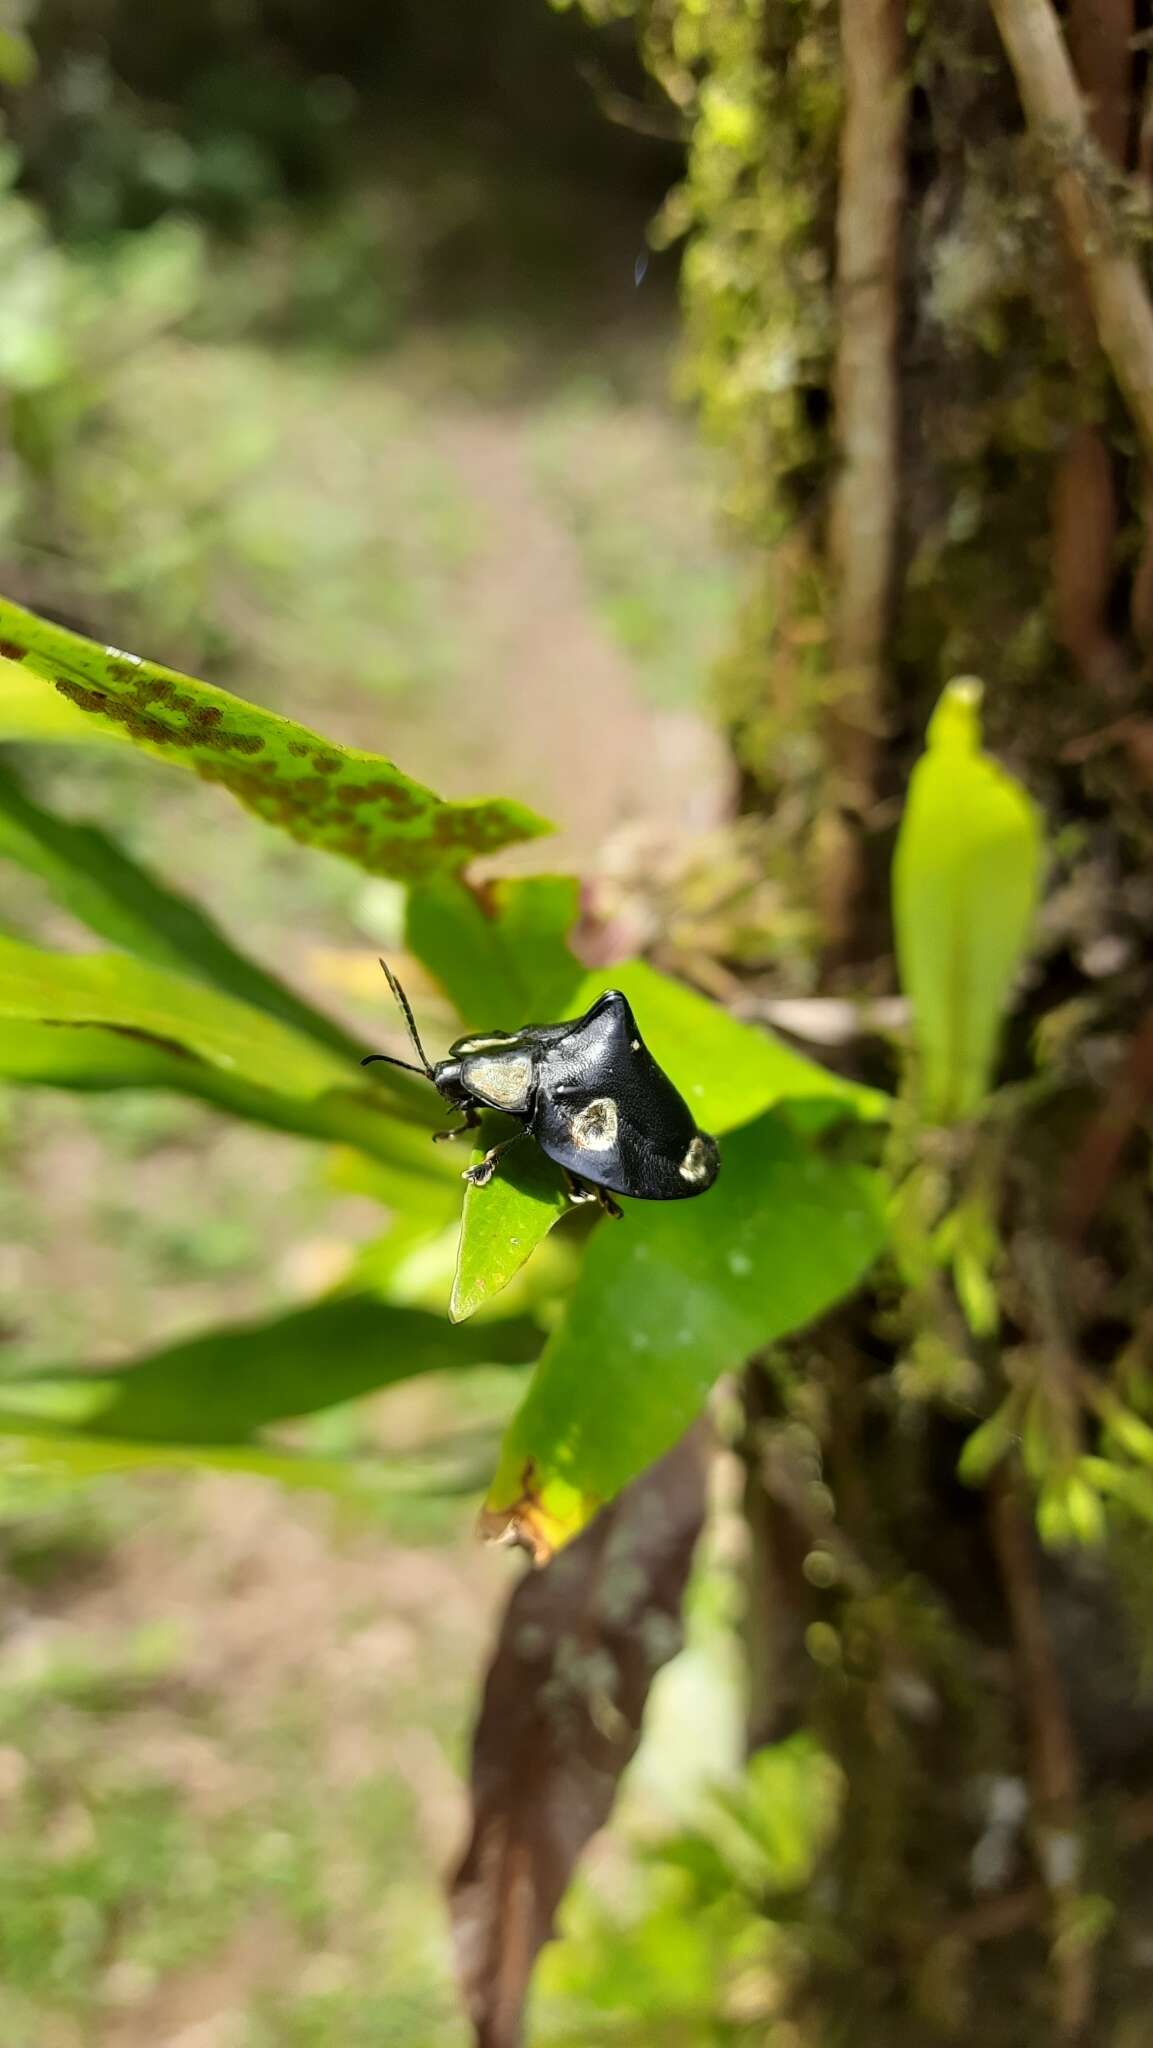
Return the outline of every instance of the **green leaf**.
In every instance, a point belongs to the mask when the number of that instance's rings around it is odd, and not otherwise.
[[[123,954],[58,955],[0,936],[0,1021],[105,1026],[141,1034],[169,1051],[188,1054],[235,1077],[287,1095],[314,1096],[348,1081],[355,1072],[348,1061],[322,1048],[265,1013],[222,993]]]
[[[493,882],[477,892],[446,876],[414,887],[408,900],[406,945],[440,982],[467,1028],[517,1030],[527,1023],[556,1021],[571,1013],[583,971],[564,943],[579,909],[579,885],[574,877],[549,875]]]
[[[993,1471],[1018,1443],[1021,1402],[1016,1393],[1011,1393],[997,1409],[972,1431],[962,1448],[957,1467],[958,1476],[966,1485],[982,1486]]]
[[[1106,1533],[1105,1512],[1098,1492],[1092,1483],[1087,1460],[1081,1460],[1076,1470],[1047,1478],[1039,1489],[1036,1507],[1036,1520],[1039,1537],[1046,1548],[1060,1550],[1079,1544],[1085,1547],[1097,1547],[1104,1541]]]
[[[1103,1423],[1109,1439],[1118,1448],[1140,1463],[1153,1467],[1153,1428],[1146,1422],[1105,1390],[1101,1389],[1096,1394],[1093,1404]]]
[[[599,1227],[592,1238],[567,1316],[552,1337],[506,1439],[487,1505],[486,1523],[494,1534],[514,1532],[542,1557],[569,1538],[610,1498],[673,1443],[697,1414],[716,1378],[765,1345],[811,1320],[859,1282],[884,1242],[885,1225],[875,1177],[859,1167],[828,1160],[803,1143],[780,1117],[768,1116],[731,1135],[722,1146],[721,1176],[704,1198],[682,1204],[630,1204],[624,1222]]]
[[[161,884],[97,827],[70,823],[31,800],[15,777],[0,766],[0,857],[9,858],[44,879],[59,902],[105,939],[160,966],[201,979],[291,1025],[347,1059],[356,1059],[366,1048],[232,946],[220,929],[194,902]]]
[[[1132,1513],[1147,1521],[1153,1522],[1153,1480],[1146,1471],[1116,1464],[1113,1460],[1086,1455],[1078,1461],[1078,1469],[1087,1483],[1103,1495],[1116,1501]]]
[[[1041,878],[1042,836],[1036,808],[1017,782],[980,750],[980,685],[967,678],[948,686],[929,725],[928,748],[914,770],[895,855],[893,883],[897,951],[902,984],[912,1003],[917,1064],[915,1083],[921,1115],[930,1122],[947,1123],[972,1115],[981,1105],[989,1087],[1000,1031],[1037,905]]]
[[[258,1124],[357,1147],[392,1169],[399,1202],[414,1179],[451,1182],[452,1165],[438,1159],[428,1136],[436,1098],[420,1083],[390,1072],[384,1084],[364,1085],[357,1068],[245,1004],[122,955],[58,955],[0,937],[0,1077],[87,1090],[150,1086],[192,1095]]]
[[[182,1049],[112,1028],[49,1022],[29,1023],[5,1020],[0,989],[0,1079],[94,1093],[133,1087],[162,1089],[202,1100],[245,1120],[288,1133],[357,1147],[387,1169],[390,1204],[422,1199],[426,1207],[437,1197],[437,1188],[458,1199],[449,1163],[438,1159],[427,1125],[401,1121],[411,1114],[407,1101],[388,1102],[382,1090],[332,1090],[312,1098],[279,1093],[199,1059]]]
[[[53,690],[45,688],[43,679],[20,666],[16,661],[0,656],[0,742],[23,741],[39,744],[68,744],[128,746],[132,744],[124,727],[106,718],[84,712]]]
[[[441,1317],[418,1309],[391,1307],[368,1295],[337,1297],[271,1319],[211,1330],[110,1370],[82,1375],[53,1367],[0,1384],[0,1403],[11,1409],[15,1397],[42,1427],[59,1415],[62,1392],[88,1401],[86,1412],[64,1417],[75,1432],[79,1420],[87,1433],[129,1442],[240,1444],[269,1424],[309,1414],[421,1374],[485,1364],[522,1364],[537,1356],[541,1343],[539,1328],[527,1317],[488,1321],[457,1331]]]
[[[18,29],[0,26],[0,85],[12,89],[20,89],[32,82],[37,72],[37,55],[29,37]]]
[[[472,857],[548,831],[548,823],[521,805],[501,800],[447,804],[382,756],[337,746],[291,721],[218,688],[113,648],[104,648],[0,598],[0,656],[22,664],[87,716],[120,725],[135,744],[224,786],[247,807],[304,842],[344,855],[369,871],[408,881],[460,867]],[[5,672],[0,672],[0,728],[4,720]]]
[[[16,1417],[0,1417],[0,1473],[15,1466],[47,1472],[58,1471],[76,1478],[165,1466],[199,1470],[206,1467],[270,1478],[282,1484],[305,1486],[343,1495],[353,1492],[383,1491],[379,1470],[354,1460],[307,1455],[260,1444],[228,1446],[136,1442],[63,1430],[38,1432]]]
[[[526,1135],[504,1158],[495,1177],[486,1187],[465,1186],[459,1249],[450,1307],[452,1321],[461,1322],[506,1287],[557,1221],[574,1208],[559,1170]],[[484,1118],[479,1143],[471,1157],[478,1162],[489,1145],[514,1135],[517,1127],[509,1118]]]

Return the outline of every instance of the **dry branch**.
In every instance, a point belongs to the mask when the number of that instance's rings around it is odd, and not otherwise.
[[[1131,690],[1130,664],[1111,620],[1111,600],[1117,571],[1118,505],[1112,458],[1106,437],[1098,426],[1084,423],[1077,428],[1058,466],[1053,509],[1054,604],[1058,636],[1087,682],[1102,698],[1116,697]],[[1067,20],[1068,45],[1075,74],[1085,94],[1090,127],[1100,149],[1118,170],[1124,170],[1128,148],[1134,19],[1133,0],[1071,0]],[[1072,343],[1075,360],[1094,348],[1095,330],[1083,275],[1069,250]]]
[[[1074,258],[1082,274],[1099,341],[1129,408],[1147,457],[1153,460],[1153,310],[1136,256],[1122,242],[1107,195],[1107,166],[1099,150],[1051,0],[989,0],[1016,78],[1030,128],[1049,152],[1054,166],[1054,186]]]
[[[845,950],[864,873],[861,823],[873,800],[878,746],[885,715],[885,654],[892,594],[900,489],[899,456],[898,333],[901,297],[901,228],[905,197],[905,144],[907,112],[905,7],[902,0],[842,0],[840,23],[845,98],[837,214],[837,346],[834,373],[834,423],[838,468],[832,494],[829,548],[834,591],[832,627],[835,696],[826,733],[829,775],[822,893],[826,936],[833,958]]]
[[[521,2048],[527,1985],[539,1950],[553,1934],[554,1916],[582,1849],[609,1816],[621,1773],[638,1746],[645,1703],[654,1674],[681,1647],[681,1603],[705,1507],[706,1429],[698,1423],[674,1449],[631,1484],[586,1530],[543,1569],[526,1575],[512,1594],[489,1671],[472,1756],[473,1825],[470,1841],[450,1889],[458,1975],[478,2048]]]

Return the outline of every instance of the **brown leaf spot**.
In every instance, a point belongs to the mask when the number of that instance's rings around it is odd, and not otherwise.
[[[426,808],[425,802],[409,789],[402,785],[377,782],[369,786],[370,798],[384,805],[395,821],[409,820],[422,815]]]
[[[24,661],[27,650],[16,642],[6,639],[0,639],[0,656],[14,662]]]
[[[83,710],[110,715],[110,701],[103,691],[85,686],[63,677],[56,677],[53,682],[56,690]]]

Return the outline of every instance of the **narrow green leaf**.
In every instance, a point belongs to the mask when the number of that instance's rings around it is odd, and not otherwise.
[[[39,677],[82,713],[121,726],[134,743],[227,788],[247,808],[303,841],[343,855],[369,871],[408,881],[463,866],[471,857],[549,831],[548,823],[521,805],[501,800],[447,804],[382,756],[338,746],[287,719],[218,688],[114,648],[104,648],[0,598],[0,655]],[[5,671],[0,673],[0,729],[4,721]]]
[[[12,1080],[92,1090],[152,1085],[197,1097],[259,1124],[358,1147],[391,1168],[403,1183],[411,1176],[452,1178],[448,1162],[440,1163],[427,1137],[436,1102],[428,1089],[400,1074],[372,1087],[362,1084],[359,1069],[243,1003],[122,955],[58,955],[0,938],[0,1075]]]
[[[309,1414],[421,1374],[485,1364],[523,1364],[537,1355],[541,1341],[539,1328],[528,1317],[489,1320],[462,1331],[424,1310],[387,1306],[374,1296],[337,1296],[268,1320],[213,1329],[110,1370],[80,1374],[60,1368],[44,1369],[0,1385],[0,1402],[40,1403],[37,1420],[48,1425],[59,1415],[62,1389],[89,1401],[87,1413],[65,1417],[74,1429],[121,1440],[206,1444],[239,1444],[269,1424]]]
[[[506,1287],[557,1221],[573,1209],[560,1171],[526,1136],[506,1155],[495,1178],[485,1187],[465,1186],[457,1266],[449,1311],[454,1322],[461,1322]],[[517,1126],[510,1119],[485,1117],[481,1129],[481,1141],[471,1158],[479,1161],[488,1145],[515,1135]]]
[[[261,967],[237,951],[216,924],[193,901],[162,884],[97,827],[63,820],[31,799],[14,776],[0,766],[0,858],[9,858],[47,882],[57,900],[106,940],[160,966],[198,978],[265,1011],[352,1061],[367,1049]]]
[[[1105,1395],[1094,1404],[1103,1421],[1108,1436],[1114,1445],[1140,1463],[1153,1467],[1153,1428],[1119,1401]]]
[[[894,861],[894,913],[901,982],[912,1004],[917,1067],[915,1082],[921,1113],[928,1121],[946,1123],[974,1114],[989,1088],[1000,1031],[1037,905],[1041,876],[1042,837],[1036,809],[1017,782],[980,750],[980,685],[967,679],[949,685],[929,726],[928,748],[914,770]]]
[[[0,742],[30,742],[38,744],[66,744],[128,746],[132,744],[123,726],[93,714],[85,713],[52,689],[45,688],[43,679],[22,667],[17,661],[0,657]]]
[[[1132,1513],[1149,1522],[1153,1522],[1153,1481],[1147,1471],[1120,1465],[1113,1460],[1094,1456],[1085,1456],[1078,1461],[1078,1469],[1086,1482],[1101,1494],[1116,1501]]]
[[[313,1096],[359,1077],[349,1061],[323,1049],[265,1013],[220,992],[122,954],[69,955],[49,952],[0,936],[0,1027],[3,1021],[105,1026],[138,1033],[170,1051],[182,1052],[259,1086],[291,1095]]]
[[[50,1022],[29,1023],[5,1019],[0,990],[0,1079],[91,1093],[138,1087],[160,1089],[200,1099],[244,1120],[284,1132],[357,1147],[388,1171],[390,1203],[401,1203],[418,1193],[423,1198],[425,1180],[435,1178],[458,1199],[450,1170],[429,1143],[429,1124],[403,1121],[415,1111],[405,1099],[388,1100],[383,1089],[334,1089],[313,1097],[277,1093],[184,1051],[137,1035],[130,1030]],[[415,1114],[425,1114],[425,1105],[417,1102]]]
[[[579,905],[579,885],[574,877],[548,875],[497,881],[478,893],[445,876],[414,887],[408,902],[406,937],[408,948],[433,974],[449,996],[466,1028],[476,1031],[490,1029],[517,1030],[526,1024],[556,1021],[571,1013],[583,972],[564,941],[575,921]]]
[[[1011,1394],[998,1408],[972,1431],[962,1448],[957,1466],[958,1477],[966,1484],[975,1487],[983,1485],[992,1472],[1013,1449],[1019,1438],[1020,1402],[1015,1394]]]
[[[386,1491],[378,1466],[366,1467],[361,1461],[314,1456],[257,1443],[237,1446],[130,1441],[63,1430],[38,1432],[16,1417],[0,1416],[0,1473],[15,1466],[46,1472],[57,1471],[77,1478],[163,1466],[197,1470],[209,1468],[270,1478],[282,1483],[342,1494]]]
[[[604,1502],[673,1443],[696,1415],[716,1379],[759,1348],[812,1319],[859,1282],[883,1243],[885,1226],[874,1175],[824,1157],[803,1143],[780,1117],[767,1116],[726,1139],[718,1183],[698,1203],[629,1205],[625,1221],[597,1228],[566,1316],[548,1344],[523,1404],[509,1429],[487,1505],[487,1524],[494,1534],[514,1531],[542,1557],[570,1538]]]

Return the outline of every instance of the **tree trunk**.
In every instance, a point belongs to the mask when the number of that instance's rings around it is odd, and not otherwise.
[[[758,255],[767,274],[743,312],[724,306],[700,257],[686,266],[689,330],[705,405],[735,456],[747,529],[760,546],[753,597],[725,680],[744,765],[771,810],[808,763],[812,829],[792,886],[822,907],[825,986],[891,988],[888,876],[901,795],[940,687],[958,671],[985,678],[987,741],[1038,796],[1058,847],[1040,943],[1010,1036],[1003,1080],[1026,1080],[1043,1046],[1050,1098],[1014,1121],[1008,1145],[971,1133],[932,1172],[956,1201],[980,1171],[1001,1245],[999,1337],[967,1339],[955,1304],[910,1289],[845,1310],[797,1352],[791,1425],[813,1427],[835,1509],[786,1463],[788,1401],[774,1411],[752,1369],[749,1434],[751,1740],[774,1741],[801,1717],[821,1731],[846,1771],[845,1821],[809,1921],[811,1961],[791,2012],[799,2044],[1078,2043],[1128,2048],[1153,2039],[1147,1927],[1153,1896],[1153,1695],[1139,1677],[1153,1630],[1153,1545],[1135,1522],[1083,1546],[1068,1527],[1039,1542],[1036,1509],[1086,1452],[1107,1456],[1101,1405],[1148,1370],[1153,1273],[1150,1195],[1153,715],[1147,693],[1153,582],[1153,325],[1146,261],[1153,72],[1144,0],[984,0],[931,9],[906,35],[906,9],[887,0],[766,1],[757,28],[756,145],[720,204],[709,138],[698,136],[687,187],[700,248]],[[956,1459],[973,1425],[1017,1384],[1034,1388],[1023,1444],[979,1487],[960,1483]],[[730,362],[793,322],[793,386],[719,411],[721,315]],[[702,60],[735,91],[731,8]],[[742,244],[736,207],[755,188],[762,215]],[[821,1658],[798,1676],[812,1622],[823,1623]]]

